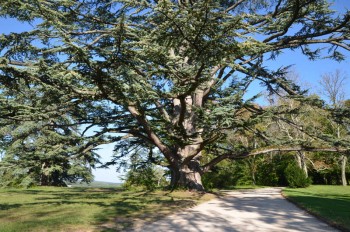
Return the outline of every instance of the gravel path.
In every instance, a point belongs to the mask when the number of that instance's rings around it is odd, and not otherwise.
[[[159,232],[184,232],[188,231],[233,232],[238,231],[246,232],[250,231],[259,232],[257,231],[277,232],[286,231],[290,232],[295,231],[319,232],[332,231],[337,231],[337,230],[320,221],[289,202],[282,197],[280,188],[264,188],[264,189],[237,191],[229,191],[225,192],[226,196],[222,198],[213,200],[164,218],[155,222],[134,230],[134,231]]]

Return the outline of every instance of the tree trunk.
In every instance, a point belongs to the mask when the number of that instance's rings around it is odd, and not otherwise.
[[[40,182],[40,185],[43,186],[48,186],[49,180],[49,179],[48,175],[45,174],[46,162],[44,162],[41,166]]]
[[[189,189],[192,190],[201,191],[205,191],[201,179],[201,172],[199,162],[198,160],[191,160],[188,165],[181,165],[181,167],[179,171],[179,185]]]
[[[192,96],[187,96],[183,99],[174,99],[173,102],[175,116],[173,122],[175,126],[178,122],[182,126],[186,135],[186,141],[187,145],[177,147],[177,152],[176,157],[179,157],[176,164],[172,166],[172,178],[171,183],[173,189],[178,186],[192,190],[201,191],[205,191],[201,179],[202,171],[200,167],[201,151],[201,144],[204,142],[200,135],[203,129],[197,127],[196,122],[197,120],[196,115],[192,108],[195,104],[196,107],[201,107],[203,99],[203,90],[197,90]]]
[[[306,177],[308,177],[308,172],[306,162],[305,153],[301,151],[298,151],[296,157],[298,165],[303,171]]]
[[[341,158],[341,172],[342,184],[343,186],[347,186],[346,171],[347,160],[347,156],[346,155],[342,155]]]
[[[196,147],[198,145],[188,145],[178,149],[177,155],[182,158],[178,161],[177,165],[173,165],[171,168],[171,186],[173,189],[177,187],[181,187],[192,190],[199,191],[205,191],[201,179],[202,171],[200,166],[201,152],[196,155],[190,160],[186,160]]]
[[[253,184],[255,187],[256,183],[255,172],[252,172],[252,178]]]
[[[256,156],[255,155],[249,160],[248,158],[248,163],[251,176],[254,187],[256,184],[256,176],[255,178],[256,170],[256,164],[255,160]],[[256,149],[256,146],[255,147]]]
[[[173,189],[178,188],[178,187],[196,191],[205,191],[204,187],[202,183],[201,178],[202,173],[200,169],[199,162],[198,160],[193,160],[187,165],[180,165],[177,167],[171,167],[171,180],[170,187]]]

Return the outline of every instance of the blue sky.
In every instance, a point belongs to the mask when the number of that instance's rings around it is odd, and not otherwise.
[[[350,99],[350,52],[345,52],[346,60],[342,62],[338,62],[328,59],[312,61],[309,60],[298,51],[286,51],[275,60],[265,63],[266,66],[272,69],[278,68],[282,66],[293,65],[294,72],[299,75],[301,84],[306,83],[305,87],[310,90],[311,93],[319,93],[319,85],[318,83],[322,75],[326,73],[333,72],[337,69],[341,70],[348,78],[344,88],[347,95],[346,98]],[[115,167],[111,167],[108,169],[100,169],[94,170],[95,180],[113,182],[120,182],[122,174],[115,171]],[[19,32],[28,29],[28,25],[23,24],[11,19],[6,19],[0,18],[0,33]],[[101,156],[103,162],[109,161],[112,154],[113,145],[103,145],[98,152]],[[350,1],[346,0],[335,0],[335,8],[339,11],[344,11],[345,8],[350,9]],[[257,88],[252,88],[251,91],[256,93]]]

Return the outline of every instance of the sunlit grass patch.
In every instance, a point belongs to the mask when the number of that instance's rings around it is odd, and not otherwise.
[[[345,186],[321,185],[311,186],[307,188],[293,189],[288,188],[283,190],[283,194],[289,199],[317,216],[327,221],[331,224],[336,226],[346,231],[350,231],[350,186]]]

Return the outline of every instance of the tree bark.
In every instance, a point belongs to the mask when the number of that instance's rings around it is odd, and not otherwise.
[[[46,167],[46,162],[45,162],[41,165],[41,169],[40,184],[42,186],[46,186],[50,185],[47,183],[49,183],[49,179],[48,175],[45,174],[44,170]]]
[[[298,151],[296,155],[297,162],[299,167],[301,168],[299,169],[302,169],[306,177],[308,177],[308,172],[306,163],[305,154],[303,151]]]
[[[203,99],[203,91],[197,90],[193,96],[186,96],[185,98],[177,99],[173,99],[174,112],[174,116],[172,121],[174,125],[177,125],[183,128],[184,132],[184,138],[187,144],[187,145],[177,147],[177,152],[176,157],[179,157],[176,165],[172,167],[172,171],[171,184],[172,188],[181,187],[197,191],[205,191],[201,179],[202,171],[200,165],[201,153],[203,142],[201,135],[202,129],[197,127],[196,122],[197,118],[193,110],[193,106],[201,107]]]
[[[341,155],[341,172],[342,184],[343,186],[347,186],[346,171],[347,160],[347,156],[345,155]]]
[[[183,148],[178,149],[178,156],[182,158],[181,164],[180,162],[177,169],[179,170],[178,171],[176,178],[178,182],[179,187],[182,187],[187,188],[191,190],[201,191],[205,191],[201,179],[202,171],[200,166],[201,152],[197,154],[192,158],[188,160],[186,158],[192,155],[195,150],[197,150],[199,145],[188,145]]]
[[[171,181],[170,185],[172,189],[174,189],[178,188],[178,187],[196,191],[205,191],[205,189],[202,183],[201,177],[202,173],[200,166],[199,160],[194,159],[196,160],[192,160],[187,164],[181,164],[180,163],[178,167],[172,167],[170,168],[171,172]]]
[[[201,191],[205,191],[204,187],[201,180],[201,175],[200,164],[198,160],[192,160],[186,165],[181,165],[179,172],[179,185],[183,187],[187,188],[191,190]]]

